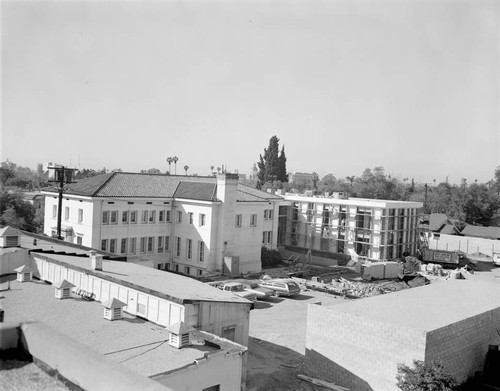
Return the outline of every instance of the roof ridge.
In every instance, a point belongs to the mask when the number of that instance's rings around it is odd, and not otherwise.
[[[112,172],[110,176],[105,180],[103,184],[96,189],[92,194],[91,196],[97,196],[97,195],[101,189],[103,189],[118,172]]]

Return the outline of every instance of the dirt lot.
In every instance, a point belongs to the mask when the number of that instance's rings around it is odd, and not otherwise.
[[[347,299],[318,291],[307,290],[295,298],[282,298],[272,299],[266,302],[260,300],[250,315],[250,335],[247,380],[247,391],[269,390],[286,391],[294,390],[299,391],[321,391],[325,389],[298,379],[297,374],[304,373],[304,362],[306,329],[307,307],[309,303],[320,302],[324,305],[331,305],[343,303]],[[484,263],[479,263],[475,275],[479,278],[492,281],[500,281],[500,268]],[[350,274],[349,278],[355,277]]]
[[[268,390],[288,390],[306,391],[319,390],[321,389],[297,378],[297,374],[304,374],[303,365],[305,350],[306,326],[307,305],[311,303],[320,302],[324,305],[343,303],[344,299],[325,293],[313,291],[304,291],[301,295],[294,298],[278,298],[265,301],[259,301],[250,316],[250,333],[247,386],[247,391]]]

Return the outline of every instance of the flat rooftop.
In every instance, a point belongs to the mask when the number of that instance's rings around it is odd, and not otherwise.
[[[423,202],[418,202],[394,200],[369,199],[363,198],[352,198],[350,197],[345,199],[332,197],[318,196],[307,196],[303,194],[287,193],[284,195],[285,200],[318,203],[341,205],[353,205],[363,207],[395,208],[420,208],[423,206]]]
[[[450,280],[442,282],[363,299],[332,306],[330,310],[356,315],[362,318],[374,319],[389,324],[398,324],[418,331],[432,331],[454,323],[495,309],[500,307],[500,284],[479,280]]]
[[[113,360],[142,375],[150,376],[175,370],[192,363],[196,360],[203,358],[204,354],[221,350],[204,344],[204,335],[212,336],[211,334],[195,331],[199,344],[177,349],[168,344],[169,332],[163,327],[131,316],[125,313],[122,320],[110,321],[103,318],[104,308],[97,302],[91,302],[78,298],[59,300],[54,297],[55,288],[49,284],[36,280],[32,282],[20,283],[16,281],[10,281],[10,290],[0,292],[0,308],[5,309],[5,326],[33,321],[43,323],[72,338],[98,353],[108,357]],[[246,349],[236,344],[222,339],[224,349]]]
[[[231,303],[252,304],[250,301],[228,292],[225,292],[194,279],[177,274],[163,271],[127,262],[103,260],[102,271],[92,270],[90,258],[60,254],[49,254],[32,252],[31,255],[52,262],[67,266],[69,268],[92,275],[151,294],[182,304],[198,301],[211,301]]]

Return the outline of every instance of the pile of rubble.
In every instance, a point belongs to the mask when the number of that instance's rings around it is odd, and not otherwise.
[[[303,281],[303,286],[308,289],[320,291],[341,296],[347,298],[361,298],[374,296],[384,294],[427,284],[428,280],[422,276],[417,276],[417,277],[407,282],[401,281],[384,281],[379,283],[359,281],[351,281],[341,277],[328,283],[326,283],[315,281]]]

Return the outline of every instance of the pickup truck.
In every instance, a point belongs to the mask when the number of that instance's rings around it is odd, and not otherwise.
[[[242,283],[236,282],[211,282],[208,284],[222,290],[233,293],[241,297],[254,302],[258,299],[255,293],[249,292],[245,290]]]

